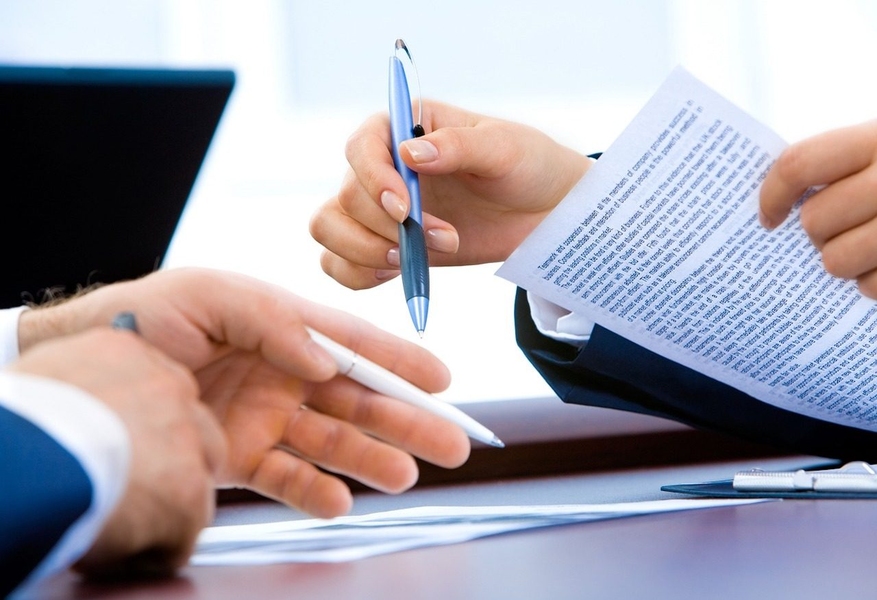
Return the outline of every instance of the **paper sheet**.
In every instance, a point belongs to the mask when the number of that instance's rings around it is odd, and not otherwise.
[[[318,519],[288,521],[272,523],[210,527],[202,531],[190,565],[224,565],[267,564],[289,562],[340,562],[420,547],[457,543],[481,537],[514,531],[590,521],[666,512],[739,505],[763,501],[751,500],[676,499],[655,501],[608,504],[541,505],[525,506],[428,506],[326,520]]]
[[[825,272],[818,253],[799,224],[800,201],[785,224],[771,232],[758,225],[757,210],[760,185],[773,161],[787,145],[779,137],[679,67],[567,197],[498,270],[497,274],[571,311],[583,313],[601,325],[653,351],[735,387],[767,403],[810,416],[877,432],[877,303],[860,295],[854,282],[834,278]]]

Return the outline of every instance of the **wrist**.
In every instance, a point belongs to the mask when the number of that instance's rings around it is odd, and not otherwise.
[[[42,341],[63,335],[70,332],[70,328],[65,326],[64,312],[59,305],[50,307],[34,307],[24,310],[20,315],[18,323],[18,338],[19,352],[23,353],[33,346]]]

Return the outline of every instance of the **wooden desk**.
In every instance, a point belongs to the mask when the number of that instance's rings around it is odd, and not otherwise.
[[[794,501],[786,500],[754,505],[636,517],[508,534],[460,544],[414,550],[342,564],[291,564],[250,567],[189,567],[175,580],[121,586],[82,584],[71,574],[60,575],[35,591],[34,598],[200,598],[390,599],[401,598],[434,599],[641,598],[872,598],[877,596],[871,574],[877,550],[877,501]],[[676,497],[658,490],[663,484],[726,478],[740,467],[786,468],[812,464],[812,457],[779,458],[496,481],[487,483],[428,486],[394,497],[364,491],[356,496],[355,513],[429,504],[578,503],[648,500]],[[221,506],[216,523],[225,524],[290,519],[299,515],[272,502],[248,502]]]

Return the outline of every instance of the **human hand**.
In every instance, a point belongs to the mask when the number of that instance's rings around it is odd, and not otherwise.
[[[531,127],[480,115],[438,102],[423,101],[423,125],[428,134],[400,145],[400,157],[420,175],[424,228],[432,265],[467,265],[503,261],[573,187],[588,169],[591,160],[561,145]],[[339,193],[316,212],[309,225],[312,236],[326,248],[320,260],[324,271],[342,284],[355,289],[371,288],[399,274],[397,224],[407,217],[409,206],[407,189],[393,165],[388,115],[380,114],[369,118],[347,141],[346,153],[350,168]]]
[[[55,306],[23,312],[18,333],[22,349],[39,340],[108,323],[121,311],[134,311],[142,337],[196,373],[202,399],[220,419],[229,443],[229,457],[217,476],[219,485],[245,487],[317,516],[329,517],[347,513],[353,500],[346,484],[333,474],[346,475],[376,489],[395,494],[415,484],[418,473],[415,456],[445,467],[456,467],[466,461],[471,445],[461,428],[426,411],[373,392],[339,374],[333,360],[307,335],[306,324],[428,391],[437,392],[446,388],[450,378],[447,368],[424,348],[397,338],[352,315],[311,302],[280,288],[242,275],[204,269],[177,269],[157,272],[138,280],[109,285]]]
[[[131,452],[128,480],[123,496],[88,553],[76,564],[77,569],[91,576],[127,573],[169,573],[188,561],[199,532],[212,521],[215,495],[215,476],[225,460],[227,445],[218,421],[198,399],[197,383],[189,371],[131,333],[113,331],[106,327],[45,342],[25,352],[9,367],[10,371],[44,377],[76,386],[103,402],[120,417],[129,433]]]
[[[782,223],[797,200],[810,187],[825,186],[807,199],[801,207],[800,223],[821,254],[825,270],[835,276],[847,279],[856,279],[861,293],[869,298],[877,298],[877,120],[823,133],[792,145],[782,153],[764,180],[760,198],[760,216],[762,224],[771,229]]]

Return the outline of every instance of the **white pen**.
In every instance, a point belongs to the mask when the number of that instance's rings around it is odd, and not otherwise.
[[[377,392],[424,409],[459,425],[471,438],[496,447],[504,448],[504,443],[490,430],[453,405],[428,393],[388,370],[357,354],[350,349],[332,340],[311,328],[307,328],[313,340],[331,355],[342,374]]]

